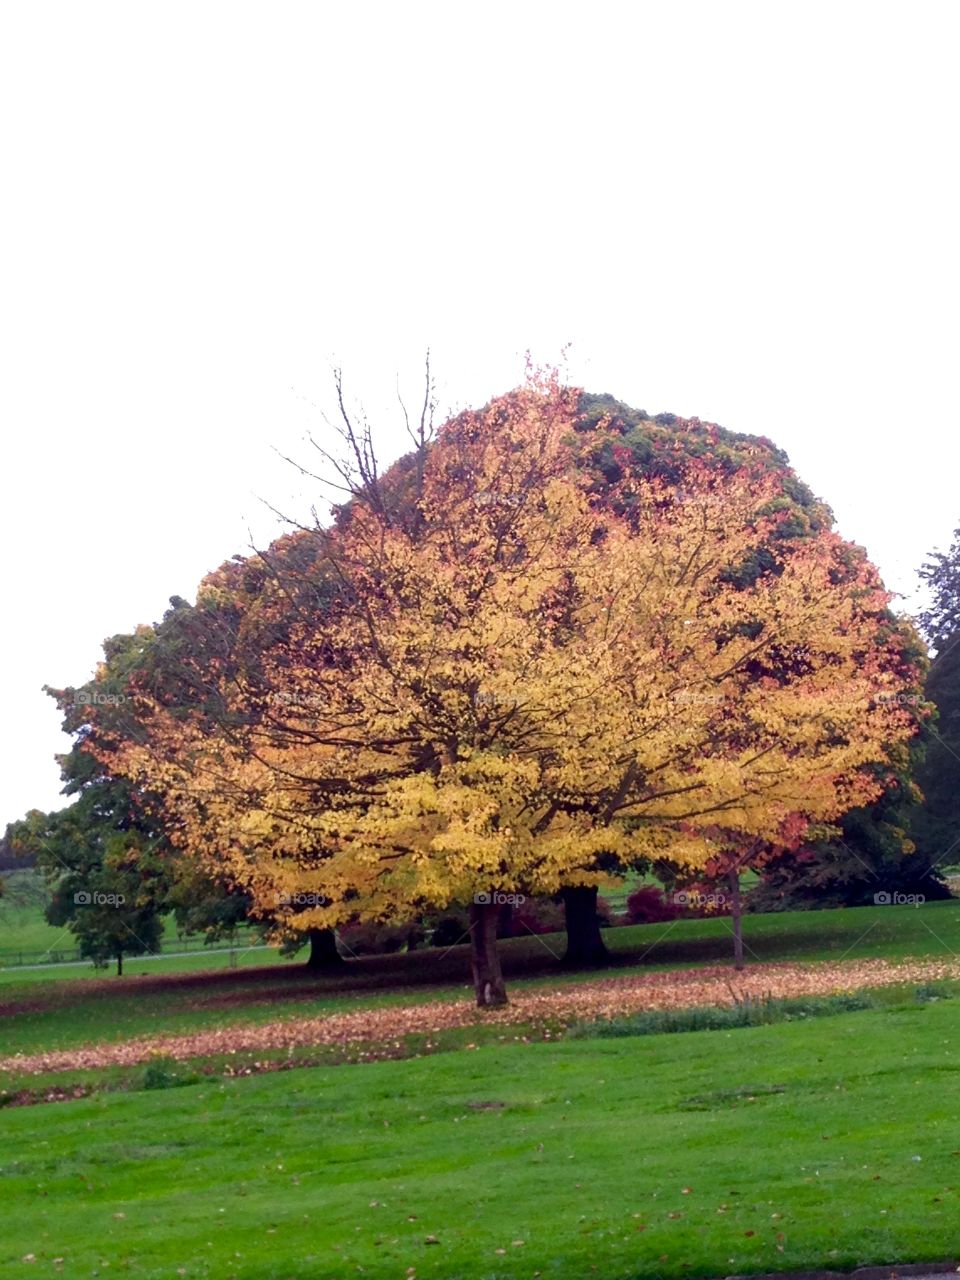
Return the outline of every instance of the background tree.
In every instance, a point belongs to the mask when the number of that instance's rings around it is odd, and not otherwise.
[[[95,784],[102,789],[120,783],[124,789],[124,804],[135,804],[141,823],[162,841],[169,868],[164,897],[156,909],[173,912],[180,932],[205,934],[209,943],[233,936],[237,928],[249,924],[298,951],[303,944],[303,935],[283,924],[299,908],[266,899],[256,904],[250,893],[230,879],[229,868],[213,847],[202,860],[185,855],[177,842],[175,818],[165,812],[161,797],[139,788],[133,790],[109,770],[110,753],[103,744],[144,739],[146,731],[138,719],[136,702],[130,691],[136,681],[164,698],[173,715],[193,717],[200,725],[230,726],[217,690],[217,679],[232,680],[231,649],[236,644],[239,609],[224,606],[224,595],[211,592],[200,609],[175,596],[161,622],[109,640],[95,681],[78,689],[50,690],[64,714],[64,731],[75,735],[76,750],[62,760],[67,793]],[[310,947],[307,966],[316,969],[342,964],[332,931],[312,928],[306,936]],[[255,596],[256,576],[246,574],[243,587]],[[258,633],[250,644],[253,653],[265,638]],[[282,717],[282,709],[267,705],[266,714]]]
[[[8,824],[3,835],[0,839],[0,871],[29,868],[36,865],[36,847],[38,835],[46,826],[48,816],[38,809],[29,810],[24,818]]]
[[[939,867],[954,865],[960,860],[960,532],[958,528],[949,551],[931,553],[919,572],[931,592],[931,604],[920,616],[920,623],[934,651],[926,685],[926,695],[937,707],[937,718],[925,727],[917,779],[925,802],[913,825],[920,856]]]
[[[208,943],[225,941],[234,942],[239,929],[250,927],[252,902],[248,894],[216,879],[197,861],[176,855],[172,861],[164,905],[173,914],[178,932],[183,935],[203,935]]]
[[[891,750],[887,764],[875,768],[882,791],[870,805],[852,808],[828,831],[794,849],[780,850],[764,861],[761,884],[750,894],[750,910],[772,910],[871,905],[879,892],[921,895],[929,901],[951,896],[938,867],[943,846],[922,837],[929,823],[921,778],[929,745],[936,742],[936,722],[924,644],[913,628],[904,624],[903,632],[914,675],[913,683],[897,692],[877,695],[893,699],[918,721],[919,733],[914,739]]]
[[[917,781],[925,801],[913,820],[913,830],[919,856],[933,867],[942,869],[960,863],[960,645],[955,640],[937,653],[931,664],[925,695],[937,707],[937,715],[923,735],[922,750],[917,770]]]
[[[45,913],[50,924],[68,927],[77,940],[81,955],[100,966],[114,959],[121,975],[124,957],[158,951],[162,928],[160,913],[168,881],[168,864],[156,841],[130,817],[128,784],[116,782],[84,789],[74,805],[47,815],[32,815],[29,824],[17,824],[12,837],[31,854],[47,882],[50,896]]]
[[[162,926],[158,907],[164,893],[166,867],[162,858],[133,831],[112,833],[97,846],[81,842],[90,829],[71,824],[72,811],[65,811],[71,816],[58,821],[37,861],[52,880],[51,900],[45,913],[50,924],[68,927],[77,939],[80,953],[99,967],[115,960],[117,976],[122,976],[124,957],[159,952]]]
[[[764,863],[759,885],[750,892],[750,911],[788,910],[872,905],[878,892],[921,895],[931,901],[950,897],[938,860],[938,844],[919,841],[925,820],[920,788],[913,778],[921,776],[924,743],[914,739],[905,755],[906,767],[894,767],[879,798],[871,805],[854,808],[837,820],[836,831],[803,843],[798,849],[781,851]]]
[[[952,544],[947,552],[932,551],[920,569],[919,576],[927,585],[930,593],[930,604],[919,616],[920,625],[932,646],[938,653],[944,651],[960,634],[960,526],[954,531]]]

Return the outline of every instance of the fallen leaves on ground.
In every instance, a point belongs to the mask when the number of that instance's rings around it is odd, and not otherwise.
[[[0,1071],[28,1074],[140,1064],[160,1054],[177,1060],[250,1051],[378,1043],[412,1034],[427,1034],[481,1024],[571,1023],[576,1021],[610,1019],[643,1011],[729,1005],[747,999],[823,996],[866,988],[960,978],[960,963],[923,960],[890,961],[875,959],[861,961],[747,966],[740,974],[724,966],[606,978],[558,987],[516,991],[507,1007],[481,1012],[472,1001],[432,1002],[335,1012],[328,1015],[258,1024],[239,1024],[182,1035],[139,1037],[116,1043],[28,1054],[16,1054],[0,1058]]]

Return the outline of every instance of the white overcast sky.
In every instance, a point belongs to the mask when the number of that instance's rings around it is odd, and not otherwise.
[[[260,497],[301,515],[314,497],[270,449],[296,450],[330,399],[330,365],[342,364],[349,387],[369,404],[387,457],[403,446],[389,395],[397,372],[414,395],[425,347],[431,346],[443,404],[463,408],[519,383],[526,349],[547,364],[570,342],[569,378],[653,412],[667,410],[770,436],[836,513],[842,533],[866,546],[892,589],[913,594],[917,564],[960,523],[956,484],[958,307],[958,6],[954,3],[743,2],[396,4],[10,2],[0,16],[0,364],[0,420],[5,455],[2,824],[30,808],[59,805],[57,712],[39,688],[87,679],[105,636],[159,618],[171,593],[191,597],[204,572],[278,530]]]

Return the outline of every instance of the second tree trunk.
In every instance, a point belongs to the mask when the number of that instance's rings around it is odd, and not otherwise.
[[[344,962],[337,948],[335,933],[333,929],[309,929],[308,934],[310,950],[306,968],[313,971],[344,966]]]
[[[563,959],[565,964],[576,966],[602,966],[609,963],[610,956],[601,933],[597,911],[598,887],[577,886],[564,888],[562,894],[565,910],[567,938],[567,949]]]

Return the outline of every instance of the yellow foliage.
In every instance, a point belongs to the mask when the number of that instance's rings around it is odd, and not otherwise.
[[[206,603],[243,606],[236,672],[210,671],[224,709],[217,724],[143,691],[138,708],[142,733],[115,747],[113,765],[162,798],[182,844],[250,889],[266,914],[292,893],[312,895],[318,904],[290,915],[295,928],[387,915],[468,899],[481,888],[552,894],[565,884],[602,882],[601,861],[660,857],[702,867],[716,852],[717,828],[775,844],[793,823],[825,824],[876,794],[880,785],[866,770],[914,732],[915,720],[895,698],[877,696],[904,687],[903,637],[887,614],[888,599],[871,565],[828,529],[791,543],[776,536],[784,514],[777,476],[741,472],[727,478],[688,466],[682,486],[630,476],[630,515],[588,493],[567,448],[577,397],[569,388],[535,385],[449,424],[426,458],[417,521],[405,523],[358,499],[338,528],[324,535],[324,554],[295,597],[279,574],[258,597],[231,591],[226,578],[207,585]],[[244,636],[260,680],[256,698],[243,678]],[[283,638],[263,647],[259,631],[281,618]],[[751,578],[740,572],[763,552],[766,568]],[[312,587],[328,604],[304,609]]]

